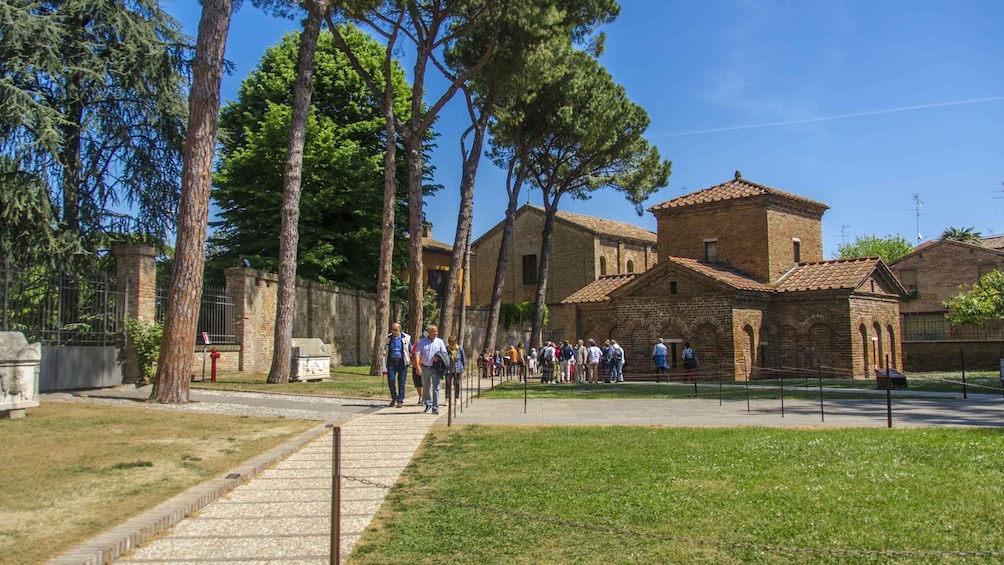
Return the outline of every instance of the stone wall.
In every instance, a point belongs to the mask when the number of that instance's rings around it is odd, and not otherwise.
[[[294,308],[293,337],[315,337],[332,346],[331,363],[335,365],[365,365],[369,363],[375,330],[376,297],[372,294],[306,281],[298,281]],[[235,334],[242,346],[238,371],[267,371],[271,365],[279,275],[244,268],[226,269],[227,288],[235,303]]]

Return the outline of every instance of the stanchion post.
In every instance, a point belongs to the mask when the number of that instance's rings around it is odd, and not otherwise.
[[[781,411],[781,415],[783,419],[785,415],[784,398],[784,389],[783,374],[779,380],[780,384],[780,393]]]
[[[746,400],[747,406],[747,412],[750,413],[750,408],[749,385],[749,376],[748,374],[745,383]]]
[[[887,382],[888,384],[886,388],[887,414],[887,427],[890,428],[892,427],[892,421],[891,398],[891,373],[890,369],[887,364]]]
[[[962,378],[963,398],[967,399],[966,369],[964,355],[964,348],[960,348],[960,360],[962,372]]]
[[[720,369],[718,377],[719,383],[719,394],[720,406],[724,405],[723,404],[723,396],[722,398],[723,393],[722,372]]]
[[[449,369],[446,373],[446,383],[447,405],[447,414],[448,418],[447,422],[449,428],[452,425],[453,409],[455,402],[455,394],[452,385],[453,371]]]
[[[528,388],[527,381],[528,383],[528,378],[524,378],[523,383],[524,381],[524,414],[528,413],[527,412],[528,404]]]
[[[817,368],[819,391],[821,421],[825,422],[824,407],[824,403],[822,381],[822,373],[821,366],[818,366]]]
[[[330,565],[340,565],[340,480],[341,476],[340,469],[340,436],[341,428],[336,425],[333,429],[332,481],[331,486],[331,534],[329,558]]]

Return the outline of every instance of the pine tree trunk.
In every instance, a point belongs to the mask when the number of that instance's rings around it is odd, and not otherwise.
[[[453,324],[456,307],[457,292],[460,285],[461,272],[466,276],[466,272],[463,268],[466,244],[469,240],[472,223],[475,180],[485,137],[490,112],[485,110],[474,126],[474,138],[470,152],[464,161],[460,193],[461,198],[456,231],[451,257],[448,279],[440,321],[440,332],[445,336],[453,335]],[[493,103],[490,98],[485,108],[491,108]],[[461,301],[466,298],[461,294]]]
[[[542,235],[540,258],[538,269],[538,283],[535,298],[535,307],[530,339],[531,346],[539,349],[542,345],[542,338],[544,311],[546,298],[547,282],[554,224],[554,220],[557,209],[557,195],[552,204],[548,206],[546,193],[544,198],[545,206],[545,217]]]
[[[509,258],[515,215],[523,178],[522,172],[518,172],[514,186],[509,191],[509,200],[504,221],[494,280],[488,320],[485,335],[485,342],[483,348],[493,353],[496,348],[497,333],[505,276]],[[510,164],[510,175],[514,165]]]
[[[410,305],[409,314],[412,336],[420,336],[423,327],[424,301],[424,267],[422,254],[423,246],[424,217],[423,209],[422,172],[422,136],[409,131],[405,138],[405,144],[408,155],[407,163],[409,182],[409,231],[410,235],[409,255],[411,276],[410,285]]]
[[[177,226],[177,240],[163,336],[155,384],[150,399],[163,403],[183,403],[188,401],[190,371],[194,357],[194,339],[201,300],[211,177],[217,133],[223,58],[231,15],[232,0],[204,0],[192,70],[193,78],[189,98],[189,119],[184,150],[181,196]]]
[[[371,358],[370,375],[379,375],[382,370],[382,348],[383,338],[389,333],[390,317],[390,294],[395,228],[395,215],[397,200],[396,157],[397,141],[393,109],[393,92],[391,82],[388,78],[384,107],[385,127],[387,142],[384,163],[384,186],[382,232],[381,236],[380,257],[377,292],[376,331],[374,337]]]
[[[284,181],[279,257],[279,282],[272,362],[267,381],[274,384],[288,383],[290,377],[291,345],[296,286],[296,276],[299,210],[304,145],[311,100],[314,58],[325,6],[318,2],[308,0],[305,4],[308,14],[300,40],[291,122]]]

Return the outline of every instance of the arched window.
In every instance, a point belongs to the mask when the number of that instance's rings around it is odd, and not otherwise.
[[[605,257],[600,257],[600,275],[603,276],[607,274],[607,266]]]
[[[633,261],[629,260],[628,259],[626,269],[627,267],[627,273],[633,273],[634,271]]]

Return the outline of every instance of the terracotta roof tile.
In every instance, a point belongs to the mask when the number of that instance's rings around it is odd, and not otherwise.
[[[588,284],[562,301],[562,304],[594,303],[606,301],[609,297],[609,293],[634,279],[638,274],[623,274],[621,275],[613,275],[603,276],[596,280]]]
[[[1004,236],[991,236],[982,238],[981,237],[980,244],[984,247],[999,250],[1004,250]]]
[[[789,292],[834,289],[855,289],[869,276],[873,273],[881,260],[877,257],[868,257],[864,258],[843,259],[800,264],[783,276],[776,285],[777,290],[781,292]]]
[[[701,262],[691,258],[675,257],[668,257],[666,261],[677,264],[732,287],[741,290],[747,290],[767,292],[774,292],[774,288],[769,285],[763,283],[736,272],[707,263]]]
[[[556,217],[582,227],[594,233],[620,238],[632,239],[647,243],[655,244],[658,236],[653,232],[629,223],[616,221],[559,210],[556,213]],[[530,204],[529,206],[543,213],[545,209]]]
[[[820,207],[824,210],[829,208],[826,204],[764,185],[747,180],[741,177],[738,172],[735,179],[652,206],[648,209],[650,212],[693,205],[767,195],[777,196],[816,207]]]
[[[430,250],[442,251],[448,253],[452,253],[453,249],[453,245],[429,238],[423,237],[422,242],[423,248]]]

